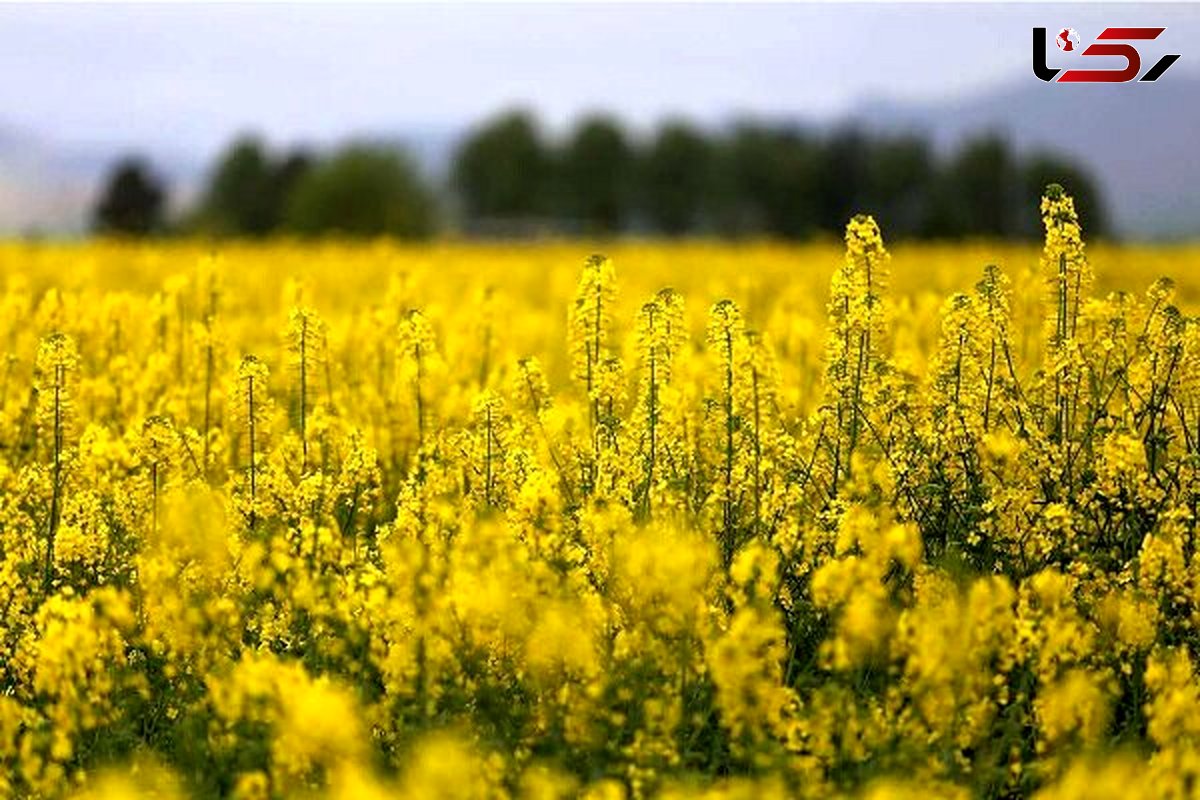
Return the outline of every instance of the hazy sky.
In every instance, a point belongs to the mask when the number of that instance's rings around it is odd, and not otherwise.
[[[716,5],[164,6],[0,6],[0,127],[21,127],[64,142],[167,145],[189,150],[214,148],[236,130],[253,128],[281,140],[324,140],[355,132],[385,132],[461,125],[513,102],[535,107],[552,123],[562,123],[580,110],[605,107],[643,124],[671,112],[712,120],[740,111],[828,118],[869,97],[934,99],[1031,77],[1029,28],[1073,26],[1087,42],[1107,25],[1168,25],[1161,48],[1200,60],[1200,6],[1090,5],[799,5]]]

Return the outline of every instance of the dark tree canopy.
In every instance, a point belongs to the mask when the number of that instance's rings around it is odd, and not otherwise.
[[[145,235],[162,231],[167,193],[161,181],[154,175],[146,161],[136,157],[129,157],[117,163],[110,173],[93,211],[93,226],[98,232],[129,235]]]
[[[855,128],[845,128],[835,132],[823,141],[815,189],[817,227],[826,231],[840,231],[849,219],[858,213],[871,213],[863,205],[869,165],[871,144],[867,137]]]
[[[1020,174],[1009,146],[1003,138],[993,135],[987,135],[967,142],[949,164],[946,175],[954,207],[958,212],[954,219],[954,228],[946,232],[950,235],[1012,236],[1016,232],[1015,215],[1020,193]]]
[[[525,219],[537,217],[550,212],[549,203],[551,192],[551,161],[534,118],[526,112],[514,111],[489,121],[469,135],[456,152],[452,169],[452,181],[459,194],[469,219]]]
[[[1040,197],[1043,187],[1052,182],[1060,184],[1074,198],[1077,212],[1085,231],[1093,236],[1106,234],[1109,230],[1109,223],[1101,197],[1100,189],[1091,176],[1078,166],[1052,153],[1040,152],[1032,155],[1025,165],[1020,188],[1023,213],[1017,218],[1021,234],[1027,237],[1036,237],[1042,234],[1040,215],[1036,210],[1036,199]]]
[[[611,116],[595,115],[581,120],[564,146],[559,166],[558,193],[567,212],[577,218],[589,232],[608,233],[619,230],[626,222],[630,211],[634,177],[634,153],[619,122]]]
[[[610,235],[625,234],[768,236],[789,239],[840,234],[847,220],[859,213],[873,214],[890,237],[953,238],[971,237],[1038,238],[1041,234],[1037,201],[1046,183],[1062,183],[1072,194],[1089,236],[1106,236],[1109,225],[1100,188],[1087,170],[1053,152],[1018,152],[1001,135],[983,134],[936,153],[929,138],[914,133],[886,135],[849,125],[824,131],[795,124],[746,119],[721,127],[700,128],[682,119],[668,120],[647,135],[628,130],[619,118],[602,112],[586,115],[560,137],[547,138],[533,114],[517,109],[491,118],[466,136],[452,155],[445,187],[428,187],[401,148],[354,144],[328,154],[274,150],[253,135],[236,138],[215,163],[199,206],[183,228],[219,236],[260,236],[275,233],[424,236],[437,230],[439,189],[449,194],[452,217],[467,234],[527,235],[531,233]],[[162,230],[165,192],[143,162],[127,159],[114,170],[93,215],[97,230],[137,234]]]
[[[864,188],[862,207],[870,209],[884,229],[895,237],[912,237],[920,232],[923,211],[928,199],[928,194],[937,173],[937,166],[928,143],[922,139],[911,135],[877,140],[871,148],[867,161],[866,184]]]
[[[717,150],[717,226],[722,232],[736,234],[763,232],[786,238],[796,238],[809,234],[814,227],[815,205],[814,190],[819,162],[817,142],[798,128],[773,128],[745,121],[735,127],[724,146]]]
[[[285,213],[285,228],[301,235],[330,234],[356,236],[393,235],[403,238],[419,238],[431,235],[435,224],[434,199],[410,162],[398,150],[367,145],[350,145],[305,173],[291,194]]]
[[[794,239],[821,233],[837,235],[854,213],[872,213],[893,237],[958,238],[972,236],[1033,239],[1040,235],[1036,207],[1039,189],[1051,180],[1069,184],[1090,235],[1105,235],[1108,226],[1099,189],[1087,172],[1053,154],[1022,154],[999,135],[985,134],[963,141],[947,152],[936,152],[927,137],[914,133],[886,135],[849,125],[822,132],[794,124],[743,120],[725,128],[702,129],[682,120],[668,120],[647,138],[626,133],[619,119],[600,113],[583,118],[558,142],[543,140],[536,120],[526,112],[517,111],[494,118],[466,139],[455,155],[452,177],[467,231],[521,229],[489,226],[489,222],[537,219],[548,231],[601,233],[644,232],[672,235],[766,235]]]
[[[281,224],[290,192],[311,165],[311,159],[301,151],[277,157],[255,136],[243,136],[234,141],[221,156],[211,176],[197,220],[199,227],[220,235],[261,236],[276,230]]]
[[[275,222],[275,210],[268,195],[271,171],[270,156],[257,138],[247,137],[236,140],[222,156],[213,174],[205,201],[205,222],[217,232],[238,235],[260,235],[269,231]]]
[[[669,235],[680,235],[703,226],[706,211],[714,201],[710,191],[714,186],[714,153],[711,143],[700,131],[681,121],[672,121],[664,124],[658,131],[642,161],[639,193],[646,216],[654,228]]]

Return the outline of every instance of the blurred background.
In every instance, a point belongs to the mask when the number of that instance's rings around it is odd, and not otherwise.
[[[1126,240],[1194,238],[1200,218],[1200,5],[719,5],[175,5],[0,5],[0,235],[65,238],[90,232],[251,238],[270,234],[522,237],[656,235],[804,238],[834,233],[858,210],[874,213],[891,238],[1034,237],[1038,233],[1037,196],[1046,182],[1059,181],[1077,196],[1088,232]],[[1139,45],[1146,66],[1168,51],[1183,56],[1157,83],[1056,85],[1037,80],[1031,70],[1031,28],[1075,28],[1086,46],[1107,26],[1167,26],[1159,40]],[[1049,42],[1049,65],[1068,68],[1079,57]]]

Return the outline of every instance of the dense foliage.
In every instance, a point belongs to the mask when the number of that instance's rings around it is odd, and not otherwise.
[[[95,222],[99,231],[137,235],[165,232],[228,238],[280,235],[425,238],[438,231],[503,238],[627,233],[673,235],[769,236],[789,240],[836,234],[857,209],[869,208],[894,239],[982,236],[1035,240],[1041,235],[1034,199],[1050,178],[1066,184],[1076,199],[1078,212],[1093,236],[1107,234],[1107,217],[1100,189],[1089,172],[1054,152],[1019,153],[999,135],[983,135],[964,140],[951,152],[941,152],[923,135],[874,133],[849,127],[819,132],[799,125],[745,120],[724,128],[708,129],[669,119],[652,132],[639,136],[618,119],[602,114],[584,116],[562,137],[549,137],[531,114],[514,111],[486,121],[452,144],[435,136],[416,142],[425,157],[415,160],[399,142],[351,141],[334,150],[278,149],[254,136],[237,137],[214,162],[194,207],[164,227],[165,188],[142,166],[132,187],[127,164],[116,166],[99,198]],[[147,191],[153,191],[154,212],[118,213],[112,209],[143,208]]]
[[[1070,197],[1054,186],[1043,197],[1044,250],[1007,246],[915,247],[890,255],[872,218],[853,218],[843,248],[628,244],[564,270],[575,243],[538,247],[237,244],[215,257],[190,244],[1,245],[0,530],[0,796],[204,796],[467,797],[1188,796],[1198,776],[1200,571],[1194,536],[1200,485],[1200,327],[1179,308],[1198,287],[1155,280],[1143,295],[1099,292]],[[1127,283],[1161,270],[1186,276],[1200,252],[1100,248],[1101,283]]]

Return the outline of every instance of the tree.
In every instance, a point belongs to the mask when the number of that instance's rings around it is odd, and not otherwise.
[[[127,157],[116,164],[106,180],[105,186],[93,211],[93,228],[104,233],[136,235],[146,235],[162,230],[166,190],[145,161],[137,157]]]
[[[305,173],[299,180],[287,204],[285,222],[288,230],[305,235],[328,234],[367,236],[388,234],[406,238],[420,238],[432,234],[435,221],[433,197],[410,162],[399,150],[365,145],[350,145]]]
[[[199,216],[200,226],[214,233],[239,236],[261,236],[276,230],[281,224],[290,192],[311,165],[311,160],[302,152],[295,152],[277,161],[257,137],[245,136],[234,141],[227,149],[212,174]]]
[[[957,237],[969,235],[1010,237],[1017,233],[1016,210],[1020,195],[1020,175],[1016,161],[1006,141],[997,135],[985,135],[966,142],[945,168],[931,205],[931,212],[924,231],[928,235]]]
[[[1072,196],[1083,228],[1090,237],[1105,236],[1109,231],[1108,218],[1100,189],[1090,175],[1080,167],[1052,153],[1041,152],[1031,155],[1022,170],[1018,220],[1020,234],[1036,239],[1042,235],[1040,215],[1037,210],[1039,200],[1046,186],[1051,183],[1059,183]]]
[[[469,219],[528,219],[548,213],[550,160],[533,116],[523,111],[513,111],[496,118],[480,127],[464,141],[455,154],[452,169],[452,181]]]
[[[869,142],[866,136],[855,128],[844,128],[833,132],[823,141],[816,181],[815,190],[818,228],[831,232],[840,232],[853,216],[862,212],[866,200],[864,193],[869,165]]]
[[[596,115],[580,120],[563,150],[560,163],[559,184],[565,209],[592,232],[608,233],[621,229],[630,208],[634,163],[633,152],[618,121],[608,116]]]
[[[685,122],[671,121],[661,126],[642,162],[639,179],[641,203],[650,222],[656,229],[667,234],[676,235],[695,231],[702,226],[706,209],[711,209],[711,198],[708,193],[713,186],[715,173],[712,147],[702,134]]]
[[[273,208],[269,189],[271,168],[269,157],[258,138],[246,136],[234,141],[219,160],[213,172],[203,204],[202,218],[204,226],[216,233],[236,235],[262,235],[271,230],[278,210]]]
[[[788,238],[799,238],[811,232],[815,219],[813,193],[819,154],[814,140],[800,129],[767,127],[751,122],[737,124],[723,146],[718,159],[719,187],[715,192],[719,228],[726,233],[744,234],[764,231],[773,235]]]
[[[869,149],[865,192],[865,207],[891,236],[898,238],[916,235],[924,220],[937,172],[935,163],[927,141],[913,135],[874,140]]]
[[[275,211],[275,226],[281,225],[291,194],[300,181],[314,166],[315,160],[310,153],[302,149],[294,149],[274,163],[270,176],[271,194],[277,204]]]

